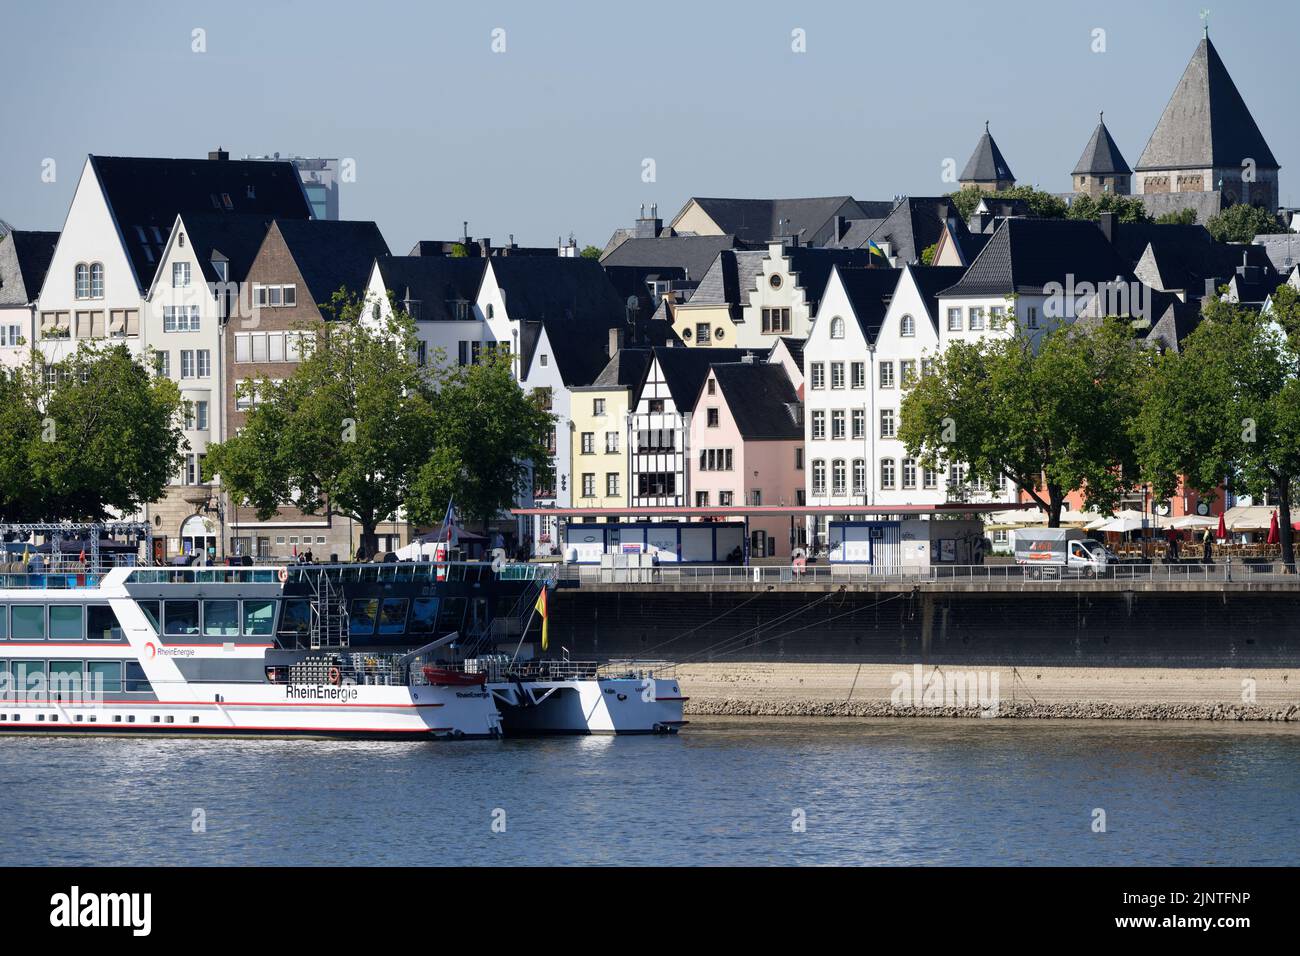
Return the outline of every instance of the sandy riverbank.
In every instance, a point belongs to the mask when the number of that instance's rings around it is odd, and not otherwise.
[[[982,716],[1037,718],[1300,721],[1300,669],[1065,668],[1061,667],[917,668],[869,664],[709,664],[680,665],[675,672],[687,696],[686,715],[799,717]]]

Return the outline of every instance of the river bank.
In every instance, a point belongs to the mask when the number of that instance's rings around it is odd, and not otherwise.
[[[688,699],[685,708],[686,716],[807,717],[979,717],[1051,719],[1212,720],[1300,722],[1300,670],[1281,668],[1191,668],[963,667],[878,664],[752,663],[702,663],[677,666],[676,674]]]

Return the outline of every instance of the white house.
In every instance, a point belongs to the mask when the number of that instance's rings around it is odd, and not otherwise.
[[[58,238],[59,233],[18,230],[13,230],[0,238],[0,367],[12,368],[24,365],[31,360],[31,347],[36,335],[37,298]]]

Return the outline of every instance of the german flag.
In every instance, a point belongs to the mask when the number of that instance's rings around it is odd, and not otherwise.
[[[541,647],[544,652],[548,649],[548,612],[547,589],[544,585],[541,590],[535,606],[536,613],[540,614],[542,621],[542,632]]]

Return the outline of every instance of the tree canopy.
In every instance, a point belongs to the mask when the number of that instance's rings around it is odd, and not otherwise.
[[[1097,198],[1086,194],[1077,194],[1069,204],[1060,196],[1029,186],[1018,186],[992,193],[970,186],[949,194],[963,219],[970,220],[981,199],[1002,200],[1020,199],[1027,203],[1030,217],[1044,218],[1094,220],[1103,212],[1115,212],[1121,222],[1148,222],[1152,220],[1139,197],[1107,193]]]
[[[137,510],[144,504],[158,499],[181,466],[187,446],[179,422],[184,405],[175,382],[152,375],[124,344],[101,347],[86,344],[66,360],[53,364],[47,377],[39,352],[32,364],[0,372],[0,517],[7,521],[68,520],[102,520]]]
[[[1129,326],[1115,319],[1089,328],[1064,326],[1047,334],[1037,344],[1022,331],[974,342],[954,341],[934,362],[902,402],[899,434],[910,455],[918,456],[926,468],[964,462],[970,478],[992,483],[1004,478],[1022,490],[1047,513],[1050,526],[1057,526],[1068,493],[1081,490],[1087,506],[1112,511],[1137,473],[1130,424],[1134,409],[1135,387],[1151,354],[1137,343]]]
[[[1201,325],[1183,342],[1181,350],[1161,356],[1143,385],[1139,413],[1135,425],[1136,447],[1143,474],[1158,496],[1176,494],[1180,474],[1187,485],[1205,495],[1212,495],[1225,479],[1237,492],[1257,496],[1271,494],[1278,502],[1283,559],[1290,566],[1295,565],[1290,516],[1293,485],[1300,472],[1300,307],[1295,288],[1285,285],[1277,289],[1268,313],[1230,302],[1214,300],[1204,305]]]
[[[1242,204],[1238,204],[1229,207],[1218,214],[1209,218],[1205,226],[1215,240],[1222,242],[1251,243],[1256,235],[1288,232],[1284,223],[1273,213],[1265,209]]]
[[[241,430],[225,442],[208,447],[204,476],[218,475],[235,499],[253,506],[263,521],[287,504],[311,515],[327,509],[352,518],[362,526],[361,545],[367,554],[374,552],[378,523],[394,519],[402,508],[413,521],[430,525],[440,521],[452,496],[463,511],[485,521],[513,503],[526,483],[530,459],[547,475],[551,467],[542,438],[553,419],[513,381],[509,354],[486,350],[483,365],[448,366],[440,354],[428,368],[418,365],[414,323],[393,303],[392,317],[383,323],[363,318],[363,302],[340,290],[325,308],[332,318],[314,329],[314,343],[305,348],[303,360],[289,377],[277,383],[265,379],[242,386],[258,399]]]

